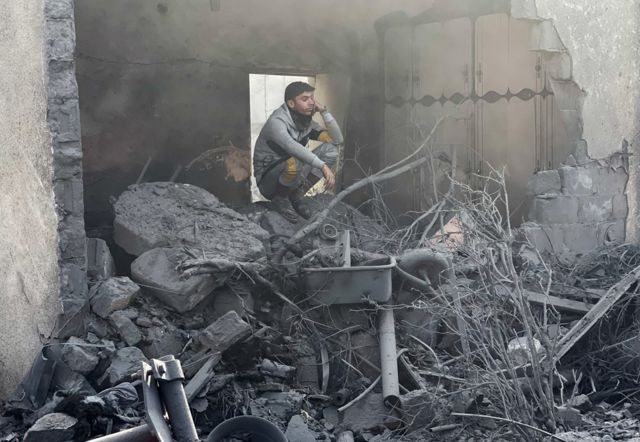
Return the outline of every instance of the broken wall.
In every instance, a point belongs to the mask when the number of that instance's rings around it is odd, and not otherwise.
[[[532,36],[532,49],[544,54],[546,65],[551,74],[550,85],[560,104],[560,111],[568,133],[575,146],[573,152],[559,170],[542,172],[530,181],[530,190],[534,197],[530,218],[542,225],[548,237],[543,243],[551,241],[557,249],[574,252],[584,252],[605,244],[637,239],[636,224],[637,214],[637,184],[635,160],[632,155],[629,165],[626,152],[635,152],[639,134],[637,117],[640,90],[637,76],[640,44],[636,36],[640,18],[639,3],[620,0],[596,3],[585,1],[513,0],[512,15],[537,22],[536,29]]]
[[[53,160],[51,138],[47,125],[47,53],[45,45],[45,2],[41,0],[21,2],[0,2],[0,51],[4,60],[0,64],[0,154],[3,160],[0,164],[0,214],[0,286],[2,290],[2,306],[0,313],[0,397],[5,397],[12,392],[34,359],[41,346],[41,339],[51,334],[59,310],[58,293],[58,237],[53,184]]]
[[[116,196],[136,180],[148,159],[153,157],[145,181],[168,180],[179,163],[185,164],[208,149],[232,144],[248,150],[250,142],[248,73],[299,74],[324,74],[338,81],[360,71],[359,56],[362,33],[376,45],[373,21],[387,10],[408,7],[417,8],[418,0],[404,0],[391,5],[382,0],[345,2],[335,0],[319,3],[278,0],[266,3],[255,0],[183,3],[176,0],[153,2],[137,0],[101,2],[79,1],[76,6],[78,80],[80,88],[83,138],[87,222],[93,226],[110,216],[109,196]],[[234,183],[211,171],[193,183],[206,188],[229,204],[248,200],[249,193],[247,183]],[[364,93],[350,103],[360,119],[374,113],[370,98],[376,91],[362,89],[358,75],[358,83],[352,85],[346,97]],[[376,64],[365,67],[377,75]],[[341,122],[346,133],[351,122]]]

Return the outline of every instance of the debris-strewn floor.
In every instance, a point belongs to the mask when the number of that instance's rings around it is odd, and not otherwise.
[[[231,210],[201,188],[175,183],[148,183],[132,187],[115,203],[114,239],[131,256],[115,264],[103,240],[89,240],[92,286],[86,306],[61,324],[61,336],[45,345],[14,399],[4,404],[0,425],[0,441],[50,441],[85,440],[140,425],[145,416],[139,371],[141,362],[171,354],[182,361],[190,405],[201,439],[226,418],[247,414],[264,417],[280,428],[291,441],[346,441],[615,440],[640,439],[637,375],[640,364],[635,297],[640,250],[632,246],[614,246],[574,260],[556,256],[542,256],[527,242],[526,227],[512,230],[501,216],[502,193],[477,192],[459,184],[439,203],[409,226],[397,227],[377,200],[366,207],[376,220],[341,202],[313,232],[293,244],[289,240],[306,224],[303,218],[293,225],[269,204]],[[323,306],[324,287],[310,292],[305,269],[345,266],[345,248],[339,244],[344,230],[350,231],[350,266],[372,266],[377,269],[396,259],[389,300],[373,300],[386,285],[383,277],[355,296],[356,303]],[[383,311],[392,310],[395,323],[398,399],[385,401],[387,374],[382,372],[378,324]],[[318,212],[329,204],[330,196],[320,195],[306,201]],[[282,260],[273,260],[283,246]],[[334,273],[327,285],[340,278]]]

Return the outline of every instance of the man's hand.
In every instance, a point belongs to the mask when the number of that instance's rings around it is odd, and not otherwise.
[[[327,190],[331,190],[335,185],[335,176],[331,169],[325,164],[324,164],[321,169],[325,179],[325,189]]]
[[[327,110],[327,107],[323,105],[317,101],[315,101],[315,112],[322,112]]]

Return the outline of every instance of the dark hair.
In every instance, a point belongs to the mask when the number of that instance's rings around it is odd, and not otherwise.
[[[295,99],[295,98],[303,93],[307,92],[311,92],[316,91],[314,87],[307,83],[299,81],[291,83],[286,87],[284,97],[285,102],[289,100]]]

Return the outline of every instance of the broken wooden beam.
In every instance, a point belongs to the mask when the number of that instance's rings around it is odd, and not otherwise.
[[[638,266],[624,277],[607,291],[605,295],[573,326],[560,340],[558,344],[559,349],[555,356],[556,361],[560,359],[599,321],[628,290],[632,285],[640,279],[640,266]]]
[[[552,306],[559,310],[580,313],[586,313],[590,311],[594,305],[578,301],[560,298],[556,296],[542,294],[528,290],[524,290],[524,295],[530,303],[541,305],[547,305]]]

